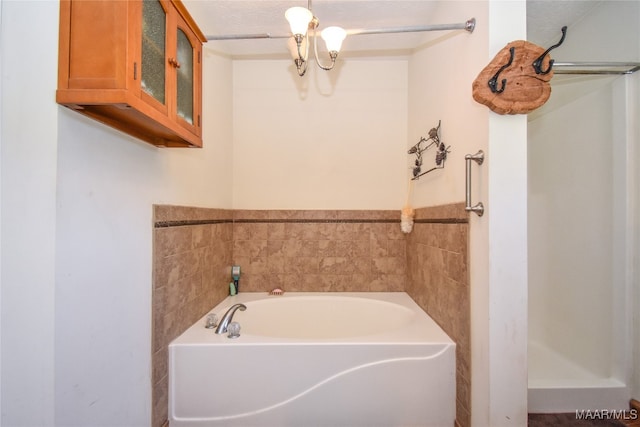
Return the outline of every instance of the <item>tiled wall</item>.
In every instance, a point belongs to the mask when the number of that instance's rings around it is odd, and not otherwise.
[[[470,426],[471,355],[470,342],[470,299],[468,265],[468,216],[462,203],[444,206],[420,209],[416,211],[415,223],[412,233],[407,236],[407,248],[408,282],[405,290],[443,329],[456,342],[457,422],[461,427]]]
[[[167,348],[168,344],[201,317],[213,306],[225,298],[227,294],[232,252],[232,211],[226,210],[191,208],[171,206],[154,206],[153,302],[152,365],[152,398],[153,404],[152,427],[161,427],[167,419],[168,403],[168,357]]]
[[[399,213],[395,211],[241,211],[234,211],[233,238],[234,242],[233,253],[234,262],[242,268],[240,289],[248,292],[265,291],[279,286],[287,291],[401,291],[405,289],[406,274],[405,237],[399,227]]]
[[[457,422],[464,427],[470,424],[470,398],[469,299],[467,269],[467,217],[462,204],[418,210],[413,232],[407,236],[400,231],[399,211],[287,210],[225,210],[164,206],[154,206],[153,365],[153,427],[162,426],[167,417],[167,344],[228,295],[231,265],[241,265],[240,292],[267,291],[278,286],[288,291],[407,291],[441,326],[457,343]]]

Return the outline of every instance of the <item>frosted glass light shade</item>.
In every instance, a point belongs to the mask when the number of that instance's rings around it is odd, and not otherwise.
[[[313,17],[313,15],[311,11],[303,7],[293,7],[286,10],[285,17],[290,25],[292,34],[297,35],[295,34],[305,35],[307,31],[309,24]]]
[[[325,42],[328,51],[331,52],[333,51],[338,52],[340,51],[342,43],[346,36],[346,32],[343,28],[335,26],[325,28],[322,32],[321,36]]]

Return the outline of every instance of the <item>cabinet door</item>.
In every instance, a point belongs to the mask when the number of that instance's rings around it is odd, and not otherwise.
[[[167,110],[167,52],[167,4],[158,0],[143,0],[142,5],[142,39],[141,68],[140,73],[141,81],[142,97],[145,101],[166,114]]]
[[[176,62],[174,66],[176,70],[175,78],[176,98],[176,119],[180,124],[196,134],[200,136],[201,80],[201,44],[183,20],[179,17],[176,29]]]
[[[60,46],[59,89],[94,89],[98,90],[123,89],[127,87],[126,63],[127,41],[127,3],[106,0],[86,1],[78,1],[62,0],[60,4],[60,25],[61,31]]]

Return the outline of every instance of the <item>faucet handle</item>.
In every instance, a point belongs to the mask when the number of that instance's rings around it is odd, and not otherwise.
[[[237,338],[241,335],[240,334],[241,327],[239,323],[234,321],[234,322],[229,323],[228,327],[227,328],[228,334],[228,338],[233,339]]]
[[[210,329],[211,329],[215,328],[218,324],[218,318],[216,314],[214,313],[209,313],[206,318],[206,321],[205,328]]]

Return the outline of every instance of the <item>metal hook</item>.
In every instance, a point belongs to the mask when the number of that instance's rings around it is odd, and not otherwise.
[[[554,59],[550,59],[548,68],[545,70],[541,69],[543,59],[546,55],[550,53],[550,51],[558,47],[563,44],[566,34],[567,26],[563,26],[561,30],[562,32],[562,37],[558,43],[550,47],[539,57],[532,63],[532,65],[537,75],[538,74],[544,74],[542,75],[548,74],[551,70],[554,63]]]
[[[497,83],[498,77],[502,71],[509,67],[512,63],[514,58],[514,52],[515,48],[511,46],[510,51],[510,58],[507,64],[503,65],[488,82],[490,88],[493,93],[501,93],[504,91],[506,84],[506,79],[502,79],[502,87],[499,89],[497,89]]]

